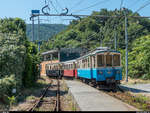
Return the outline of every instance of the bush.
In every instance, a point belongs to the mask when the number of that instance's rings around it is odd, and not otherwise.
[[[132,52],[129,53],[129,75],[134,78],[150,79],[150,45],[149,47],[150,43],[150,35],[146,36],[144,36],[135,40],[134,44],[133,42],[133,47]]]
[[[0,96],[1,97],[5,96],[3,95],[7,96],[12,95],[12,89],[15,89],[13,88],[18,89],[17,86],[17,82],[15,78],[15,75],[9,75],[11,76],[7,76],[2,79],[0,79],[0,93],[1,91]]]
[[[38,73],[38,56],[37,47],[33,44],[31,42],[27,41],[26,32],[26,26],[24,21],[18,18],[11,18],[7,19],[1,19],[0,22],[0,33],[1,31],[0,38],[0,98],[2,99],[5,97],[9,96],[13,96],[11,92],[13,88],[17,88],[17,92],[19,92],[23,85],[26,86],[31,86],[36,81]]]
[[[36,45],[32,43],[27,41],[26,43],[27,51],[27,55],[25,61],[25,69],[23,75],[23,83],[25,87],[29,87],[33,85],[37,79],[39,75],[39,71],[38,67],[39,61],[38,53]]]

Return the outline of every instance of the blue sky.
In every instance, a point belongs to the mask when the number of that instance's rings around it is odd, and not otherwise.
[[[55,8],[55,10],[51,4],[50,5],[51,12],[49,13],[61,13],[63,8],[67,7],[69,9],[69,13],[68,14],[72,13],[73,14],[91,14],[92,11],[98,11],[103,8],[107,8],[109,10],[114,10],[115,8],[120,9],[121,1],[121,0],[56,0],[51,0]],[[0,5],[0,18],[11,17],[17,17],[21,18],[27,22],[25,23],[31,23],[31,21],[29,19],[31,12],[31,10],[36,9],[37,9],[41,10],[42,8],[45,4],[45,0],[1,0]],[[122,7],[126,7],[127,8],[132,9],[132,11],[135,11],[145,4],[149,2],[150,2],[149,0],[122,0],[122,2],[123,1]],[[40,17],[42,18],[40,19],[45,19],[49,21],[43,21],[41,20],[41,23],[57,23],[68,24],[71,18],[73,17]],[[147,6],[138,12],[141,14],[139,15],[146,16],[150,16],[150,12],[149,14],[150,9],[150,5]],[[91,8],[88,8],[89,7]]]

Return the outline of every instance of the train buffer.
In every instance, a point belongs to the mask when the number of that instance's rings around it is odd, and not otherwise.
[[[97,90],[97,89],[90,86],[88,86],[88,85],[78,81],[65,80],[66,83],[69,89],[69,93],[72,95],[73,99],[75,102],[77,107],[79,108],[76,108],[80,111],[139,111],[139,110],[123,102],[122,101],[110,96],[109,95],[104,93],[104,92]]]

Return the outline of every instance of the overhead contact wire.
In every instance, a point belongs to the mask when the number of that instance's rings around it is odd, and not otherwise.
[[[99,2],[98,2],[88,7],[78,10],[74,12],[71,13],[73,13],[80,12],[85,10],[96,6],[104,3],[109,1],[111,0],[104,0]]]

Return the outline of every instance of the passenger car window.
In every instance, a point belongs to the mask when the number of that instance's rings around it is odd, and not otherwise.
[[[120,66],[120,55],[119,54],[117,55],[113,55],[113,66]]]
[[[106,55],[106,66],[112,66],[112,55]]]
[[[99,67],[103,67],[104,65],[104,55],[97,55],[97,66]]]

